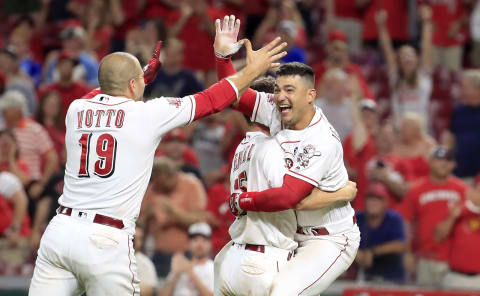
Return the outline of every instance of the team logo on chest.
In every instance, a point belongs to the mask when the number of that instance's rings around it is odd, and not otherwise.
[[[293,153],[285,152],[290,155],[284,158],[286,169],[290,169],[294,166],[296,170],[308,167],[312,158],[316,156],[321,156],[321,152],[316,150],[315,146],[311,144],[307,144],[307,145],[302,147],[298,146],[293,149]]]

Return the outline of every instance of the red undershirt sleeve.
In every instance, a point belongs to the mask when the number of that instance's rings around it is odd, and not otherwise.
[[[274,212],[286,210],[293,208],[314,189],[313,185],[302,180],[289,175],[285,175],[284,178],[282,187],[271,188],[260,192],[248,192],[240,194],[239,204],[241,209],[248,211],[270,212]]]
[[[233,109],[239,111],[248,116],[252,118],[253,111],[256,103],[257,97],[257,92],[249,88],[244,93],[241,97],[238,105],[234,106]],[[219,81],[229,76],[234,75],[236,71],[230,58],[227,59],[223,58],[216,57],[216,63],[217,77]]]
[[[195,100],[195,111],[194,120],[199,119],[222,110],[234,103],[237,99],[237,93],[236,91],[229,81],[224,79],[211,86],[207,89],[201,92],[194,94],[193,96]]]

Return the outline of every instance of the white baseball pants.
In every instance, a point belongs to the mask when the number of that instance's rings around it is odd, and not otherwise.
[[[77,217],[57,214],[51,221],[42,237],[34,272],[29,291],[29,296],[60,296],[81,295],[85,292],[89,295],[127,295],[140,296],[140,291],[133,245],[132,236],[124,230],[87,221]]]
[[[216,255],[214,262],[215,275],[214,280],[214,296],[268,296],[273,279],[286,263],[289,257],[289,251],[269,246],[265,246],[265,253],[245,249],[245,245],[229,243]]]
[[[351,230],[337,234],[313,236],[306,240],[299,242],[299,246],[296,250],[295,255],[276,276],[272,285],[271,296],[316,296],[327,289],[333,282],[338,277],[347,270],[354,260],[360,243],[360,231],[355,224]]]

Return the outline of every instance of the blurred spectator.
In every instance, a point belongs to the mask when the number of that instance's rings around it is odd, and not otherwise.
[[[396,45],[402,44],[409,40],[408,23],[408,0],[385,1],[383,0],[359,0],[362,2],[367,2],[366,6],[362,6],[365,10],[363,20],[363,38],[364,42],[371,46],[377,47],[378,40],[382,38],[380,30],[375,23],[375,17],[379,11],[384,10],[389,15],[388,20],[385,20],[386,28],[390,34],[393,42]]]
[[[430,97],[432,90],[432,40],[433,28],[431,22],[431,9],[427,6],[421,6],[419,12],[421,17],[422,23],[421,53],[419,58],[416,51],[412,46],[406,45],[401,46],[395,53],[392,43],[387,22],[390,18],[385,10],[380,10],[375,16],[378,27],[380,43],[387,65],[390,87],[392,91],[391,105],[394,118],[397,121],[401,116],[407,112],[413,112],[418,114],[428,122]],[[393,2],[405,2],[403,1],[388,1],[388,3]]]
[[[344,119],[351,117],[350,116],[352,105],[351,99],[348,92],[349,83],[348,76],[342,69],[334,68],[327,71],[323,76],[322,91],[321,96],[315,100],[315,105],[321,108],[323,112],[338,133],[342,142],[345,138],[352,128],[352,121]]]
[[[39,123],[45,128],[53,142],[53,144],[59,160],[63,163],[66,161],[65,140],[65,125],[63,107],[62,101],[59,93],[55,90],[50,90],[45,92],[44,92],[40,98],[40,105],[37,111],[35,119]]]
[[[153,223],[149,229],[151,230],[155,240],[155,252],[152,259],[155,265],[159,277],[163,278],[167,275],[170,268],[171,257],[174,252],[186,251],[188,235],[185,228],[194,223],[206,219],[206,194],[201,183],[198,179],[191,175],[180,172],[173,162],[166,158],[157,158],[154,162],[150,184],[147,190],[144,201],[142,204],[142,211],[146,217],[153,217]]]
[[[267,13],[269,7],[272,3],[272,1],[266,0],[244,0],[244,4],[243,9],[246,17],[245,32],[245,37],[252,40],[260,24],[265,17]]]
[[[362,90],[362,97],[374,99],[374,97],[367,84],[361,68],[357,65],[351,62],[349,56],[349,49],[347,45],[347,35],[342,31],[338,30],[334,30],[329,33],[326,49],[327,56],[325,60],[313,65],[313,69],[315,70],[315,77],[317,93],[317,96],[322,97],[323,95],[324,81],[322,78],[325,72],[330,69],[339,68],[346,72],[351,80],[357,78]]]
[[[20,182],[14,175],[7,172],[0,172],[0,250],[0,266],[2,274],[18,274],[22,272],[22,267],[29,258],[29,244],[26,238],[30,233],[28,214],[26,215],[28,204],[27,198]]]
[[[165,54],[163,64],[155,79],[146,87],[144,96],[148,98],[165,97],[182,97],[196,93],[204,89],[203,85],[199,82],[193,73],[183,67],[184,51],[184,44],[177,39],[173,38],[164,43],[164,49],[161,51]]]
[[[280,60],[282,62],[286,63],[295,61],[305,63],[306,61],[306,54],[303,48],[305,45],[305,35],[304,22],[295,2],[291,0],[281,0],[272,4],[259,27],[256,31],[253,39],[253,43],[256,47],[260,47],[274,39],[276,36],[280,36],[282,40],[288,43],[286,50],[288,54]]]
[[[35,92],[34,86],[29,77],[29,76],[22,72],[20,68],[20,64],[16,53],[11,47],[7,47],[0,50],[0,72],[5,78],[5,91],[13,90],[21,92],[24,97],[26,101],[27,107],[25,115],[28,116],[32,114],[36,111],[37,104],[37,100]]]
[[[46,67],[44,70],[45,72],[45,83],[52,83],[62,79],[60,71],[60,67],[56,67],[62,59],[66,59],[64,53],[68,53],[69,57],[74,60],[77,61],[73,70],[72,79],[75,81],[82,80],[89,84],[90,87],[94,87],[98,86],[98,63],[96,59],[89,54],[87,46],[87,38],[85,30],[81,26],[75,25],[70,25],[61,31],[60,37],[62,40],[62,48],[60,52],[55,51],[50,53],[45,63]]]
[[[429,167],[427,160],[431,151],[435,144],[435,140],[429,136],[428,137],[425,119],[414,113],[405,113],[400,120],[400,124],[397,145],[395,145],[393,152],[404,162],[410,167],[410,178],[413,179],[426,176],[429,174]]]
[[[370,0],[326,0],[326,22],[327,30],[331,30],[337,28],[346,33],[348,42],[349,49],[354,53],[358,53],[362,49],[363,19],[364,8],[369,4]]]
[[[25,111],[26,107],[25,98],[18,92],[7,92],[0,100],[0,109],[3,113],[6,125],[6,127],[12,129],[17,141],[20,156],[27,164],[30,169],[32,182],[26,187],[29,200],[29,216],[33,219],[32,228],[35,243],[39,243],[40,233],[46,222],[50,209],[50,198],[57,197],[56,193],[52,187],[51,180],[58,168],[58,158],[49,135],[41,125],[25,117]]]
[[[472,12],[470,19],[470,30],[473,48],[472,47],[471,57],[472,63],[474,67],[480,67],[480,1],[474,1]]]
[[[139,27],[133,29],[129,31],[126,36],[126,51],[136,56],[139,60],[141,64],[146,64],[151,57],[151,53],[159,40],[165,40],[166,37],[165,28],[162,21],[152,20],[148,20]]]
[[[452,242],[449,260],[450,269],[444,279],[443,284],[444,288],[457,289],[480,290],[480,261],[477,247],[480,242],[480,204],[475,205],[471,200],[466,200],[464,204],[460,203],[453,207],[448,218],[438,224],[435,231],[439,241],[450,238]]]
[[[451,240],[447,240],[441,241],[435,231],[438,224],[447,218],[450,214],[450,210],[455,204],[464,202],[467,189],[467,185],[452,175],[455,164],[453,152],[445,147],[439,146],[432,151],[429,161],[430,169],[430,175],[420,180],[412,185],[404,201],[404,207],[402,213],[415,235],[413,238],[413,250],[418,259],[416,273],[417,271],[417,283],[421,285],[432,286],[438,287],[442,284],[443,278],[448,270],[448,259],[451,244]]]
[[[186,68],[194,71],[202,77],[201,81],[207,86],[211,85],[217,81],[215,69],[213,45],[213,38],[215,34],[214,20],[218,18],[223,19],[222,11],[210,6],[206,0],[185,0],[180,3],[180,7],[172,12],[167,20],[168,38],[176,38],[182,41],[185,46],[184,50],[185,54],[183,63]]]
[[[137,224],[134,239],[134,244],[135,254],[137,266],[138,276],[140,280],[140,296],[154,296],[154,291],[157,285],[157,276],[156,272],[155,267],[152,261],[144,254],[143,249],[145,239],[144,236],[144,230],[140,224]]]
[[[69,106],[74,100],[80,98],[91,90],[91,87],[81,81],[75,81],[74,76],[75,67],[79,62],[77,58],[72,53],[64,50],[57,58],[56,69],[59,75],[59,80],[44,87],[39,91],[39,97],[45,98],[47,93],[55,90],[60,95],[62,108],[61,111],[63,121]]]
[[[209,173],[219,170],[224,163],[224,158],[221,152],[221,142],[225,132],[225,125],[222,118],[223,114],[219,113],[210,116],[200,121],[195,125],[195,129],[192,140],[193,147],[197,153],[200,165],[200,170],[203,176],[205,176]]]
[[[188,230],[189,241],[188,244],[188,249],[191,255],[191,260],[181,253],[176,253],[173,257],[171,270],[168,276],[168,280],[164,288],[160,291],[159,296],[190,296],[203,295],[201,296],[213,295],[214,281],[214,266],[213,262],[210,258],[211,244],[211,230],[208,224],[204,223],[197,223],[190,226]]]
[[[451,70],[460,70],[463,59],[463,46],[467,39],[469,17],[468,12],[463,0],[451,0],[449,1],[429,1],[432,12],[432,21],[435,28],[433,36],[433,40],[434,48],[433,47],[434,61],[435,65],[440,65],[446,67]]]
[[[397,212],[387,208],[387,204],[388,192],[386,186],[376,183],[370,185],[366,198],[366,210],[356,214],[358,227],[359,227],[362,237],[357,255],[355,261],[360,267],[364,269],[365,279],[369,281],[388,281],[402,283],[406,282],[406,275],[403,263],[403,255],[406,250],[406,232],[402,217]]]
[[[226,121],[225,126],[225,132],[220,144],[222,153],[225,157],[226,163],[229,168],[234,157],[237,146],[241,143],[248,128],[248,125],[242,113],[231,110],[224,110],[223,113]],[[257,79],[251,86],[252,89],[259,91],[255,83],[259,80]],[[273,89],[272,91],[267,93],[273,93]],[[270,77],[273,81],[275,80]],[[229,171],[227,173],[229,176]]]
[[[455,107],[452,115],[450,129],[450,145],[455,147],[457,166],[455,173],[458,177],[471,181],[480,171],[480,157],[478,157],[478,152],[480,148],[480,70],[469,70],[464,72],[461,82],[461,100]]]
[[[28,165],[21,159],[19,154],[18,147],[15,137],[11,129],[4,129],[0,131],[0,171],[6,171],[11,173],[17,177],[21,182],[23,186],[25,186],[30,183],[30,171]]]
[[[112,20],[114,27],[114,34],[112,42],[111,52],[120,51],[124,51],[125,47],[126,35],[129,31],[137,27],[141,20],[141,13],[146,5],[146,1],[142,0],[109,0],[108,5],[107,11],[111,14]]]

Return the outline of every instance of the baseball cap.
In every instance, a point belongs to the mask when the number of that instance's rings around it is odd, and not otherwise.
[[[211,228],[207,223],[203,222],[199,222],[199,223],[192,224],[188,229],[188,233],[189,237],[192,237],[198,235],[205,236],[203,237],[210,238],[211,236]]]
[[[455,158],[455,154],[454,156],[453,150],[446,148],[448,147],[442,146],[437,146],[433,151],[431,155],[433,158],[440,159],[445,159],[451,161],[453,161]]]
[[[70,25],[69,27],[68,25],[65,29],[64,28],[60,34],[60,37],[63,41],[64,39],[77,38],[84,39],[84,38],[86,35],[86,33],[84,29],[80,26]]]
[[[21,92],[15,90],[11,90],[6,92],[5,92],[3,96],[0,97],[0,110],[15,108],[20,109],[25,113],[27,107],[26,100],[24,96]]]
[[[186,141],[186,137],[184,131],[178,128],[171,131],[164,135],[164,136],[162,139],[163,142],[166,142],[174,140],[181,141]]]
[[[367,191],[366,197],[374,197],[386,200],[389,194],[388,190],[385,185],[382,184],[378,182],[373,182],[375,183],[371,183],[368,188]]]
[[[293,21],[285,20],[283,21],[281,21],[278,27],[278,30],[281,31],[285,31],[290,37],[295,38],[297,34],[297,29],[296,25]]]
[[[343,31],[336,29],[334,30],[333,30],[329,33],[328,40],[330,42],[338,41],[347,42],[347,38],[346,34]]]

